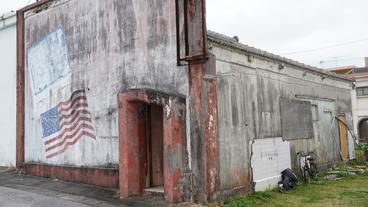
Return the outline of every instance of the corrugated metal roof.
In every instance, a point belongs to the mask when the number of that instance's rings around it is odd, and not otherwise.
[[[316,73],[323,75],[325,75],[329,77],[346,81],[352,82],[355,80],[348,78],[344,77],[340,75],[323,70],[323,69],[308,65],[274,54],[266,51],[249,46],[238,42],[233,38],[212,31],[208,31],[208,40],[225,46],[240,50],[253,55],[262,57],[270,59],[287,64],[307,70]]]

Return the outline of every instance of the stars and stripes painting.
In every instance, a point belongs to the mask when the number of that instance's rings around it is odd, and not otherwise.
[[[81,138],[86,138],[95,140],[96,138],[90,112],[88,110],[87,98],[84,90],[78,90],[71,94],[70,99],[60,103],[56,106],[41,114],[42,127],[43,133],[43,142],[45,146],[46,156],[47,160],[53,158],[63,153],[78,142]]]

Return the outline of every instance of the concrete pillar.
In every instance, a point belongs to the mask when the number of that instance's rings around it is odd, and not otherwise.
[[[166,194],[166,200],[170,202],[180,202],[184,201],[184,185],[191,185],[190,180],[187,180],[184,178],[185,168],[188,165],[186,157],[183,157],[183,155],[187,155],[186,150],[186,134],[185,109],[173,102],[170,108],[165,107],[164,116],[164,167],[164,188],[167,189]]]
[[[189,68],[190,86],[190,91],[191,101],[190,105],[191,113],[191,142],[193,147],[192,152],[192,156],[198,159],[193,159],[192,168],[194,176],[193,182],[194,190],[193,188],[194,201],[204,203],[215,200],[220,190],[219,163],[219,150],[217,106],[217,92],[215,60],[214,56],[209,56],[209,62],[202,64],[191,64]]]
[[[119,167],[119,173],[120,193],[122,197],[125,197],[141,195],[144,189],[145,189],[147,173],[147,165],[146,161],[147,155],[147,144],[146,140],[147,134],[146,125],[145,106],[141,103],[127,101],[127,97],[123,95],[120,97],[119,118],[119,136],[120,134],[119,145],[120,158]]]
[[[189,88],[190,104],[191,136],[192,156],[193,188],[193,195],[194,201],[204,203],[215,200],[220,190],[219,165],[219,145],[217,121],[217,94],[215,57],[209,54],[207,48],[207,34],[205,14],[206,10],[206,0],[188,0],[188,32],[188,57],[203,56],[197,60],[189,60]]]

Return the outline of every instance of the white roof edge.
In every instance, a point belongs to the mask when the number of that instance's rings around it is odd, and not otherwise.
[[[11,11],[6,13],[5,13],[0,16],[0,20],[2,21],[13,17],[17,14],[16,13],[15,11]]]
[[[7,28],[15,25],[16,23],[16,13],[15,11],[11,11],[11,12],[6,13],[0,16],[0,31]]]

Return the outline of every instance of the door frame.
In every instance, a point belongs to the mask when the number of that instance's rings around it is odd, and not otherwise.
[[[184,96],[167,94],[149,89],[130,89],[118,95],[119,112],[118,116],[119,126],[119,188],[121,197],[138,196],[142,194],[146,186],[147,167],[144,163],[147,156],[145,153],[146,145],[147,132],[146,115],[139,104],[154,105],[158,105],[163,107],[163,121],[164,171],[164,185],[165,199],[169,202],[175,203],[184,201],[187,193],[184,191],[189,191],[191,184],[190,179],[185,178],[189,171],[188,156],[186,145],[186,104]]]

